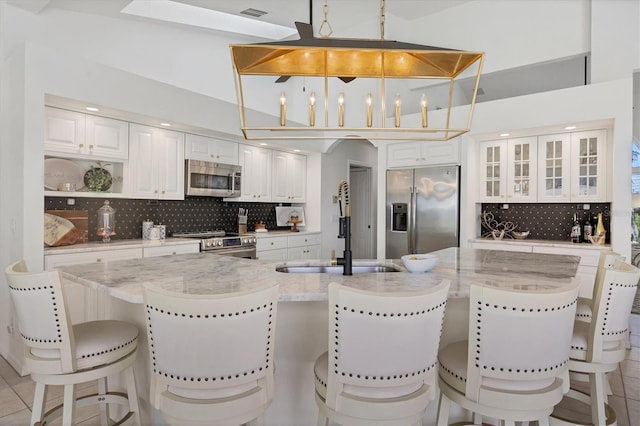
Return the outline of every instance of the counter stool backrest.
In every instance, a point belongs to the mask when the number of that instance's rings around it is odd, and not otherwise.
[[[616,262],[624,262],[626,257],[614,251],[602,251],[599,258],[599,261],[595,276],[594,283],[592,298],[595,298],[597,291],[603,275],[606,270],[613,268]]]
[[[615,261],[612,268],[604,270],[603,274],[599,277],[600,281],[596,286],[597,290],[593,302],[593,318],[590,325],[588,340],[588,348],[587,361],[596,362],[619,362],[623,360],[625,355],[624,351],[629,327],[629,319],[634,298],[640,277],[640,270],[634,266],[620,261]]]
[[[471,286],[470,299],[469,342],[468,347],[466,397],[476,402],[484,390],[491,388],[497,390],[540,390],[552,384],[558,376],[566,378],[562,386],[567,390],[569,385],[567,368],[578,294],[578,283],[574,277],[570,286],[543,292],[512,291],[475,285]]]
[[[20,261],[8,266],[5,270],[8,281],[8,285],[18,322],[18,326],[24,345],[25,367],[30,373],[53,374],[62,374],[76,371],[75,345],[74,337],[58,271],[52,271],[36,273],[28,273],[25,261]],[[39,352],[47,357],[37,356]]]
[[[426,384],[432,400],[435,396],[435,379],[438,349],[449,286],[449,280],[444,280],[438,286],[420,292],[380,294],[346,287],[336,283],[329,284],[329,356],[327,393],[326,404],[334,409],[339,388],[348,393],[366,395],[368,391],[377,388],[401,388],[407,385],[407,394]]]
[[[221,389],[237,389],[242,386],[254,386],[257,381],[266,377],[272,381],[275,329],[278,294],[278,285],[273,285],[249,292],[217,295],[196,295],[171,292],[146,284],[144,290],[147,329],[155,388],[152,387],[152,397],[159,398],[159,394],[168,388],[174,394],[197,398],[224,397],[224,392],[215,392]],[[273,392],[271,381],[268,391]]]

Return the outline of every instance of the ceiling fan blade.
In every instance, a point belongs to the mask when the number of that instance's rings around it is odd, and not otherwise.
[[[311,24],[309,24],[301,22],[295,22],[295,25],[301,39],[309,39],[314,38],[313,32],[313,28]]]
[[[355,80],[356,77],[338,77],[339,79],[345,83],[348,83],[354,80]]]
[[[278,83],[282,83],[288,81],[288,78],[289,80],[291,76],[281,76],[274,82]]]

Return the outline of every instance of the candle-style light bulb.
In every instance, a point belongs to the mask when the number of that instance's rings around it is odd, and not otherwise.
[[[400,127],[401,104],[401,101],[400,94],[397,94],[395,100],[395,127],[398,128]]]
[[[286,96],[285,92],[281,92],[280,97],[280,125],[285,127],[286,123]]]
[[[344,97],[344,93],[340,92],[338,96],[338,126],[343,128],[344,124],[344,101],[345,101]]]
[[[313,127],[315,126],[315,114],[316,114],[315,110],[316,96],[315,92],[311,92],[309,99],[309,124],[312,128]]]
[[[427,112],[428,102],[427,98],[425,94],[423,94],[421,98],[420,104],[421,108],[421,121],[423,129],[428,127]]]
[[[372,127],[372,104],[373,100],[372,95],[370,92],[367,96],[366,100],[367,106],[367,127]]]

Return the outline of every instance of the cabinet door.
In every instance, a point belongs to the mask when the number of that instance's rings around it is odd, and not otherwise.
[[[85,114],[55,108],[45,107],[45,114],[46,118],[45,125],[45,140],[44,144],[45,152],[52,153],[82,154],[84,150],[85,136]]]
[[[272,201],[291,202],[304,202],[306,197],[306,157],[301,155],[287,153],[275,151],[273,153],[273,178]]]
[[[271,201],[271,151],[266,149],[245,145],[240,145],[240,157],[239,162],[242,167],[242,184],[240,200],[247,201]]]
[[[90,115],[86,115],[86,140],[85,147],[88,154],[103,158],[124,159],[128,159],[128,122]]]
[[[198,253],[200,252],[200,246],[199,243],[180,245],[166,245],[154,247],[143,247],[143,257],[153,257],[171,255],[185,254]]]
[[[507,177],[507,140],[501,140],[499,141],[484,141],[479,143],[480,155],[480,177],[479,181],[480,185],[479,191],[481,202],[505,202],[507,193],[506,191]]]
[[[509,139],[507,146],[507,163],[508,167],[507,176],[507,200],[510,202],[536,202],[537,195],[536,188],[537,182],[536,178],[537,150],[537,137],[526,137],[525,138]]]
[[[399,167],[459,163],[459,140],[455,140],[442,142],[437,141],[429,142],[414,142],[391,144],[387,146],[387,167]]]
[[[112,260],[123,260],[141,258],[142,256],[142,248],[131,248],[127,249],[104,250],[64,254],[51,254],[44,256],[45,266],[45,270],[52,270],[57,267],[69,265],[82,264],[101,262]]]
[[[538,202],[570,202],[570,153],[571,151],[570,134],[558,134],[554,135],[546,135],[538,137]]]
[[[184,134],[154,127],[131,124],[130,129],[130,156],[127,168],[127,176],[129,180],[129,191],[134,197],[149,199],[184,199]]]
[[[150,199],[156,199],[158,196],[157,187],[158,175],[157,177],[158,169],[154,164],[154,145],[153,138],[154,128],[145,126],[130,124],[130,154],[129,163],[127,167],[127,175],[129,182],[129,191],[131,195],[139,198]]]
[[[571,202],[577,201],[602,202],[607,202],[606,185],[606,130],[597,130],[575,133],[571,133],[571,156],[572,160],[571,169]]]
[[[175,199],[179,200],[184,199],[184,134],[172,131],[161,129],[156,129],[154,140],[154,165],[158,169],[157,173],[158,179],[158,198],[163,199]]]
[[[220,140],[203,136],[190,134],[186,134],[185,139],[185,158],[190,159],[194,159],[204,161],[217,162],[227,164],[238,165],[238,144],[234,142]]]

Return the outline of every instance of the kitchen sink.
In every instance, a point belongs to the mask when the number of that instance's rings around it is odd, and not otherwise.
[[[307,265],[302,266],[280,266],[276,267],[276,272],[289,273],[343,273],[343,266],[329,266]],[[392,265],[364,265],[358,266],[354,265],[352,268],[352,274],[369,273],[378,273],[399,272],[402,270]]]

